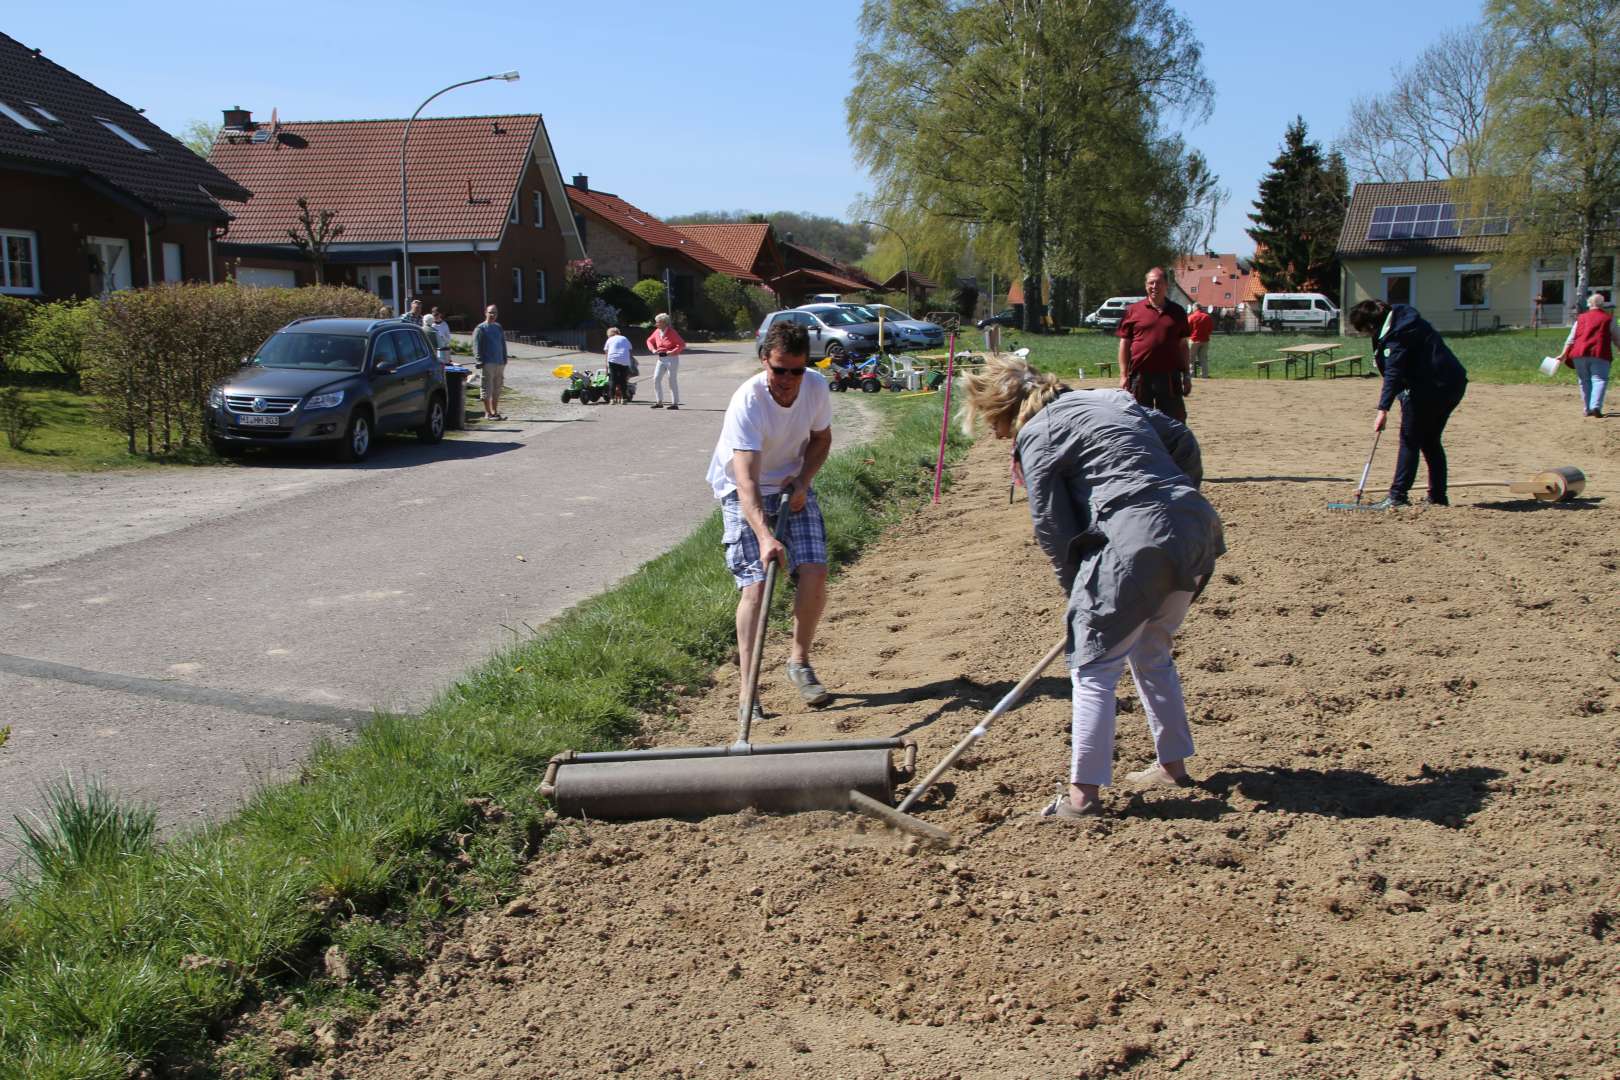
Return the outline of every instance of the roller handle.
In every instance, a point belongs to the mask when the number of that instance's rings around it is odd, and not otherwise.
[[[760,609],[756,634],[751,645],[752,662],[747,698],[739,707],[739,733],[734,749],[745,749],[749,743],[753,710],[756,702],[769,613],[780,563],[774,559],[767,565],[764,595]],[[781,540],[790,510],[788,505],[789,493],[785,491],[781,493],[772,535],[776,539]]]
[[[994,721],[1011,709],[1045,671],[1064,651],[1067,641],[1065,634],[1026,675],[1020,682],[1001,699],[985,718],[970,731],[923,780],[912,789],[897,808],[902,814],[911,808],[963,754],[986,734]]]

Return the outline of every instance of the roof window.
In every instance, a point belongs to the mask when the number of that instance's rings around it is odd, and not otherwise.
[[[24,102],[37,114],[48,123],[58,125],[64,123],[59,118],[43,106],[36,102],[32,101]]]
[[[0,100],[0,113],[9,118],[25,130],[34,133],[43,133],[43,129],[24,114]]]
[[[143,152],[150,153],[157,153],[151,147],[116,123],[100,116],[94,118],[111,132],[133,147]]]

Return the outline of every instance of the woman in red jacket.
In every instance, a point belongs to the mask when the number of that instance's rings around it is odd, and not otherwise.
[[[1620,328],[1606,309],[1607,300],[1602,293],[1594,291],[1589,295],[1587,308],[1576,320],[1557,360],[1574,366],[1579,380],[1585,417],[1600,417],[1612,360],[1612,346],[1620,343]]]
[[[664,401],[664,379],[668,375],[671,402],[667,407],[671,411],[679,410],[678,376],[679,358],[687,345],[675,329],[669,314],[659,313],[655,319],[655,329],[646,342],[646,348],[657,356],[654,378],[656,401],[651,407],[655,409],[666,408]]]

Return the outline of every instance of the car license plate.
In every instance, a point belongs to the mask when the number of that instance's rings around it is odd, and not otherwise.
[[[239,426],[266,427],[280,427],[280,417],[276,415],[241,415],[236,418]]]

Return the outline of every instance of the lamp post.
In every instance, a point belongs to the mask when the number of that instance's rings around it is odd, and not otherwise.
[[[423,109],[436,98],[449,91],[460,87],[493,80],[516,81],[520,78],[519,71],[511,70],[454,83],[441,89],[428,97],[418,106],[406,123],[402,138],[400,157],[402,247],[401,276],[402,280],[397,286],[402,308],[405,300],[409,298],[411,286],[410,279],[407,186],[406,175],[406,155],[411,125]]]
[[[906,299],[908,308],[912,306],[912,299],[910,291],[910,282],[911,284],[909,265],[910,261],[909,246],[905,238],[896,230],[891,227],[876,221],[864,220],[860,223],[877,227],[894,234],[901,242],[906,262],[906,266],[904,271],[905,277]]]

